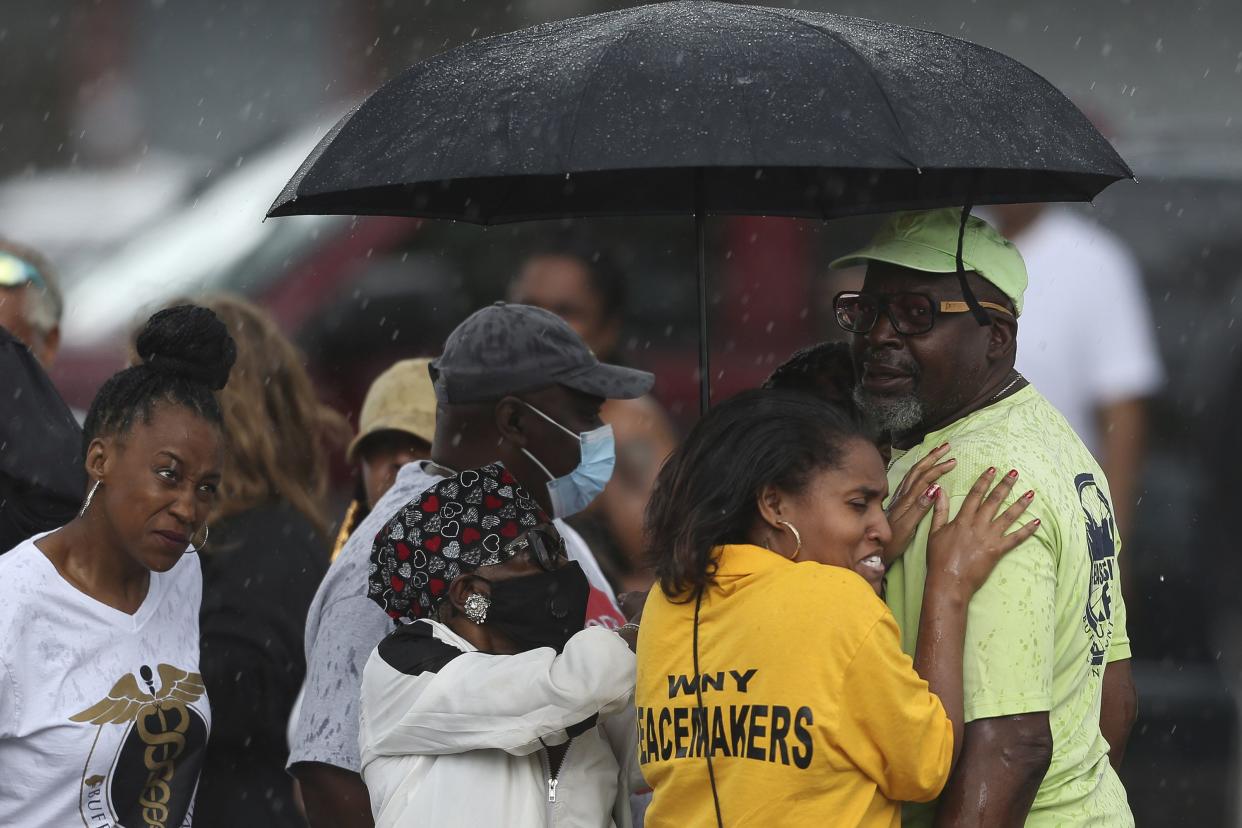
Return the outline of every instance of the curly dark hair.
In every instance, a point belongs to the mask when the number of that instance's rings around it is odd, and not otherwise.
[[[803,490],[816,471],[837,466],[850,439],[868,439],[856,419],[843,409],[803,391],[756,389],[741,393],[713,408],[696,424],[682,444],[668,458],[658,476],[647,507],[645,525],[647,552],[665,595],[689,601],[714,580],[713,548],[726,544],[745,543],[758,514],[757,498],[763,487],[772,486],[795,495]]]
[[[162,402],[185,407],[209,421],[221,426],[222,414],[215,393],[226,385],[236,354],[235,344],[224,325],[211,310],[192,305],[183,305],[159,311],[151,316],[137,337],[136,347],[140,362],[115,374],[104,383],[91,404],[84,424],[84,443],[87,447],[97,437],[125,434],[137,420],[148,423],[155,405]]]
[[[849,344],[842,342],[822,342],[797,351],[775,369],[761,386],[766,389],[778,389],[799,390],[816,395],[828,401],[852,408],[851,395],[855,380],[855,373]]]

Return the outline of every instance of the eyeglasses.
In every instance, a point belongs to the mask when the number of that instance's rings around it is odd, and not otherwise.
[[[0,287],[9,288],[31,283],[41,288],[46,288],[45,280],[39,270],[33,265],[21,258],[5,251],[0,251]]]
[[[531,560],[545,571],[554,571],[560,562],[567,559],[567,550],[564,538],[549,525],[531,527],[525,534],[506,545],[504,551],[506,558],[511,558],[524,550],[528,550]]]
[[[848,291],[837,294],[833,301],[836,319],[840,327],[850,333],[866,334],[873,329],[881,311],[885,311],[895,331],[899,334],[908,336],[926,333],[933,328],[937,313],[965,313],[970,311],[970,306],[964,301],[943,300],[937,301],[926,294],[914,292],[884,294]],[[1012,311],[996,303],[980,301],[979,306],[1013,317]]]

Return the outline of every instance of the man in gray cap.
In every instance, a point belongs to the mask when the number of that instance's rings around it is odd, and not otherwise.
[[[437,402],[437,420],[431,460],[404,465],[392,486],[350,537],[317,592],[308,615],[306,631],[307,674],[300,707],[292,721],[289,769],[299,781],[311,826],[372,826],[369,796],[359,774],[358,709],[362,670],[371,652],[392,628],[392,621],[367,595],[371,548],[377,531],[399,510],[442,477],[499,460],[556,520],[570,557],[578,561],[592,584],[587,623],[617,627],[625,620],[587,545],[562,520],[586,507],[610,479],[614,459],[612,431],[600,421],[600,409],[606,399],[630,399],[649,392],[655,378],[650,373],[601,363],[568,324],[552,313],[533,307],[499,302],[473,313],[448,336],[442,355],[430,364]]]

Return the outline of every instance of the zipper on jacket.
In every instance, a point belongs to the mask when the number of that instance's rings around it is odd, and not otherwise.
[[[547,798],[549,817],[549,825],[551,818],[551,806],[557,802],[557,789],[559,782],[559,775],[564,767],[569,752],[572,748],[573,739],[566,743],[566,748],[559,761],[553,769],[551,762],[551,758],[546,746],[542,752],[541,757],[547,779]]]

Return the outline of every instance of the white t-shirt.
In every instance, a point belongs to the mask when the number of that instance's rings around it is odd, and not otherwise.
[[[1154,338],[1153,326],[1138,267],[1131,253],[1110,233],[1090,220],[1066,210],[1053,208],[1043,212],[1029,228],[1013,240],[1025,260],[1030,280],[1018,326],[1017,369],[1061,412],[1089,449],[1098,456],[1100,441],[1096,410],[1102,404],[1151,395],[1162,385],[1163,373]]]
[[[187,554],[167,573],[151,573],[148,595],[133,616],[92,599],[65,580],[34,542],[40,534],[0,557],[0,824],[9,828],[73,827],[171,828],[191,825],[194,798],[210,726],[210,714],[199,670],[199,612],[202,584],[198,555]]]

